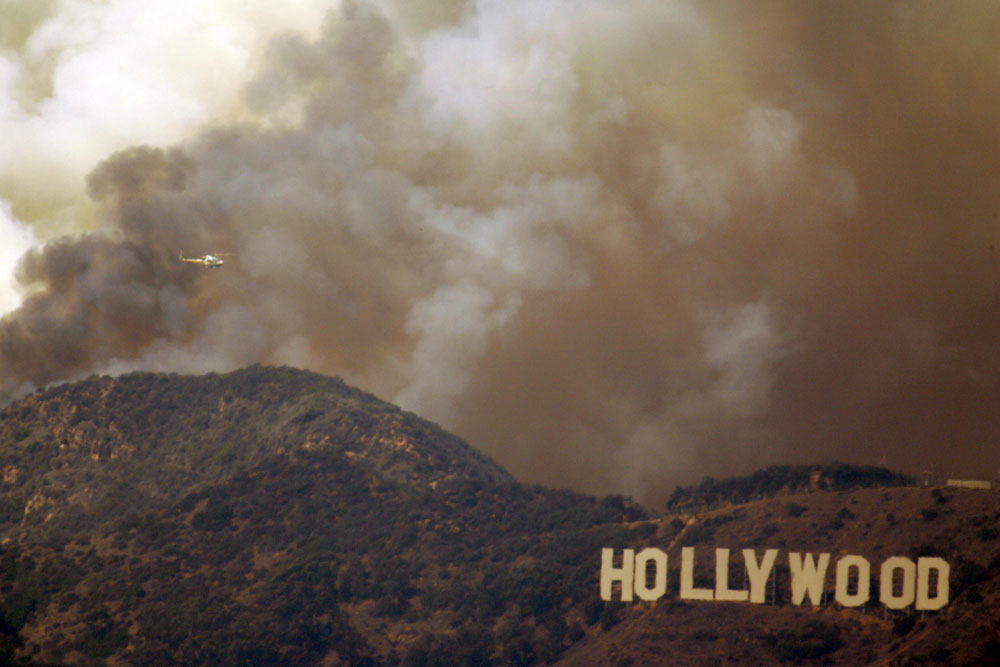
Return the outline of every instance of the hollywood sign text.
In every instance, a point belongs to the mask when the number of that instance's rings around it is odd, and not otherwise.
[[[879,571],[879,600],[887,609],[900,610],[913,605],[918,610],[937,610],[948,604],[950,564],[938,557],[920,557],[915,564],[910,558],[895,556],[884,560]],[[715,548],[715,584],[713,588],[695,587],[695,547],[684,547],[681,551],[679,598],[688,600],[765,602],[767,585],[778,555],[778,549],[767,549],[759,561],[754,549],[742,549],[748,588],[730,588],[730,549]],[[620,583],[620,601],[632,601],[634,596],[645,601],[656,601],[667,592],[667,554],[657,548],[646,548],[636,553],[634,549],[624,549],[620,559],[616,559],[616,549],[604,548],[601,555],[600,592],[602,600],[612,601],[612,583]],[[788,552],[791,600],[792,605],[802,605],[807,595],[813,606],[820,606],[831,558],[829,552],[820,554]],[[857,607],[868,603],[871,592],[871,563],[861,555],[845,555],[835,562],[835,601],[845,607]],[[614,566],[615,560],[620,560],[620,566]]]

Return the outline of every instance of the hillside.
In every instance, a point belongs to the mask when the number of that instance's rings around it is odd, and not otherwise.
[[[656,602],[610,602],[616,624],[574,645],[558,660],[559,665],[656,664],[657,656],[670,655],[670,665],[774,664],[779,662],[849,665],[1000,665],[1000,490],[897,487],[809,493],[770,498],[679,517],[660,518],[654,538],[606,546],[619,549],[656,546],[668,553],[668,592]],[[765,604],[680,599],[678,584],[682,547],[695,547],[694,585],[712,588],[716,582],[715,548],[730,549],[729,587],[744,588],[742,548],[752,548],[760,558],[766,549],[777,549],[774,589],[767,587]],[[894,612],[879,602],[879,566],[894,555],[917,561],[922,557],[941,557],[951,565],[949,603],[938,611],[918,611],[911,605]],[[800,607],[791,602],[789,552],[831,555],[820,604],[814,608],[807,598]],[[846,555],[860,555],[871,563],[870,600],[854,609],[835,603],[835,562]]]
[[[681,493],[685,511],[656,517],[619,495],[602,499],[518,483],[498,465],[435,425],[333,379],[287,368],[252,367],[228,374],[196,377],[137,373],[114,378],[98,377],[41,391],[0,410],[0,651],[10,664],[293,664],[412,665],[649,664],[658,656],[671,655],[671,664],[759,664],[812,661],[840,664],[979,664],[998,655],[1000,622],[999,492],[906,487],[800,491],[773,471],[765,479],[785,495],[707,506],[705,496]],[[951,563],[951,600],[937,612],[888,611],[874,599],[853,610],[830,604],[834,576],[827,576],[825,602],[817,609],[789,604],[789,550],[863,555],[876,566],[889,556],[940,557]],[[682,600],[676,593],[682,546],[696,547],[695,584],[713,580],[713,547],[732,548],[733,588],[738,587],[739,548],[780,549],[768,604]],[[669,556],[668,592],[656,602],[603,602],[598,594],[602,549],[658,547]],[[745,489],[743,481],[713,482],[712,489]]]
[[[594,614],[592,556],[602,544],[645,532],[620,523],[642,517],[639,508],[621,498],[598,500],[576,494],[520,485],[490,460],[434,425],[332,379],[300,371],[254,367],[226,375],[196,377],[144,374],[92,379],[39,392],[5,408],[0,416],[0,550],[0,627],[7,652],[44,663],[88,663],[105,659],[131,664],[441,664],[456,661],[522,663],[556,656],[568,643],[565,616]]]

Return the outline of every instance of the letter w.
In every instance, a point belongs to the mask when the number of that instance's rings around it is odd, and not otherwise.
[[[789,562],[792,578],[791,582],[792,600],[793,605],[801,605],[807,591],[813,606],[819,606],[824,585],[825,576],[830,560],[830,553],[820,553],[818,564],[814,561],[813,554],[807,553],[804,558],[798,552],[789,552]]]

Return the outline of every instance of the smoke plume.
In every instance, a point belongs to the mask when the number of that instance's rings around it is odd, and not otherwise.
[[[289,364],[337,375],[452,428],[523,479],[599,493],[623,492],[657,503],[675,485],[775,464],[837,459],[942,475],[1000,477],[1000,62],[995,52],[1000,10],[987,3],[690,2],[654,0],[345,2],[318,20],[315,5],[302,1],[279,32],[263,30],[274,12],[226,2],[158,5],[161,22],[121,27],[136,3],[119,0],[102,6],[48,3],[9,36],[0,63],[0,115],[7,126],[31,130],[0,166],[0,196],[13,204],[0,220],[4,239],[24,220],[47,242],[23,256],[15,271],[24,300],[0,321],[0,389],[9,395],[94,372],[227,370],[251,363]],[[193,33],[232,14],[231,30],[166,65],[171,27]],[[123,103],[118,116],[92,112],[86,132],[73,130],[59,108],[95,106],[108,89]],[[43,168],[58,156],[92,165],[87,177],[68,185],[72,163],[47,180]],[[233,253],[219,270],[178,262],[179,254]],[[98,119],[112,130],[85,144]],[[131,48],[157,46],[133,63]],[[143,68],[166,72],[155,87]]]

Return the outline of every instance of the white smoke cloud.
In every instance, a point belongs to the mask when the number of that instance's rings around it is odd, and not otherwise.
[[[753,172],[761,188],[768,192],[774,192],[789,182],[797,165],[797,156],[803,130],[801,122],[788,110],[776,108],[756,107],[749,111],[746,124],[745,137],[748,152],[751,157]]]
[[[436,31],[422,45],[421,87],[431,103],[427,123],[452,133],[459,122],[474,133],[498,131],[503,121],[529,121],[546,126],[554,133],[556,120],[564,113],[567,98],[574,86],[569,39],[575,23],[568,11],[568,3],[558,0],[500,2],[496,0],[481,0],[461,25]],[[564,132],[544,137],[548,145],[554,147],[570,139]],[[589,2],[575,9],[586,14]]]
[[[621,486],[641,496],[656,486],[663,470],[670,469],[675,475],[696,476],[697,471],[712,467],[734,473],[725,462],[710,461],[724,451],[730,451],[734,462],[746,459],[747,449],[760,450],[762,431],[758,422],[770,405],[774,363],[787,354],[792,335],[778,326],[772,309],[763,300],[701,313],[700,347],[685,359],[674,359],[667,363],[674,369],[684,369],[683,383],[675,383],[661,399],[658,410],[638,422],[615,457]]]
[[[206,123],[240,116],[242,90],[259,65],[258,59],[270,36],[286,30],[315,35],[331,3],[314,0],[245,3],[234,0],[110,0],[106,2],[63,0],[52,14],[35,24],[21,27],[25,34],[23,49],[0,54],[0,133],[4,138],[4,150],[0,152],[0,194],[15,202],[45,203],[43,217],[34,221],[49,234],[78,230],[83,223],[83,176],[109,153],[134,144],[167,144],[178,141]],[[76,216],[57,213],[61,207],[73,207]]]
[[[660,164],[661,180],[655,195],[656,206],[667,221],[667,241],[687,245],[693,244],[703,237],[711,228],[728,220],[732,213],[731,198],[737,175],[731,166],[693,154],[676,145],[668,144],[660,149]]]
[[[709,390],[712,405],[724,408],[727,413],[740,417],[749,417],[760,414],[768,405],[772,381],[770,372],[771,364],[780,357],[786,336],[779,333],[771,309],[762,301],[729,308],[721,314],[714,314],[709,317],[703,335],[703,358],[716,374]]]
[[[446,423],[454,420],[454,401],[462,396],[475,376],[477,363],[488,348],[491,336],[510,323],[520,305],[519,296],[514,294],[498,298],[491,290],[469,283],[441,287],[429,297],[413,306],[407,317],[406,329],[417,341],[412,357],[411,381],[395,400],[402,406],[423,414],[429,414]]]
[[[31,248],[37,245],[38,241],[31,229],[14,218],[12,214],[11,205],[6,201],[0,198],[0,317],[9,312],[14,310],[21,304],[22,294],[14,278],[14,274],[17,263],[21,256]]]

